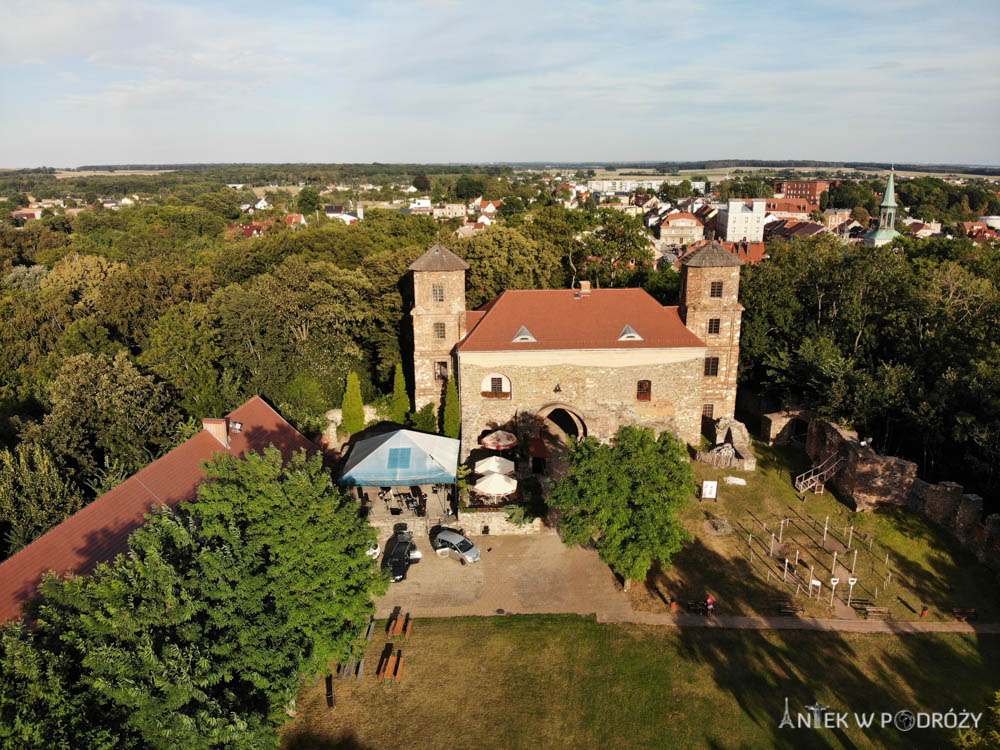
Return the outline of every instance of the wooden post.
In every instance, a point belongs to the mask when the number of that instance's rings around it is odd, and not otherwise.
[[[887,551],[885,559],[885,564],[887,568],[888,566],[888,561],[889,555]]]
[[[852,544],[854,527],[853,528],[853,524],[850,528],[850,532],[848,537],[848,541],[847,548],[850,549]]]
[[[783,532],[785,524],[787,520],[788,519],[782,519],[779,531],[779,535],[778,539],[779,543],[783,541]]]
[[[784,560],[783,582],[785,581],[787,577],[788,563],[788,559],[786,556]]]
[[[767,583],[771,582],[770,581],[770,577],[771,573],[770,574],[770,570],[768,567],[767,576]]]
[[[796,549],[795,554],[795,568],[797,571],[797,567],[799,559],[799,551],[800,550]]]
[[[823,543],[825,547],[825,544],[827,535],[829,519],[829,516],[827,516],[826,519],[824,526]]]
[[[874,538],[874,535],[872,535],[869,540],[869,547],[870,551],[872,550]]]
[[[833,553],[833,560],[831,568],[831,574],[835,576],[835,571],[837,556],[837,552],[836,549]]]
[[[335,705],[334,679],[332,674],[326,676],[326,696],[328,708],[333,709]]]
[[[774,546],[775,536],[773,532],[772,531],[771,537],[771,541],[769,553],[769,556],[773,557],[774,555]]]
[[[856,548],[854,551],[854,555],[851,568],[851,574],[853,577],[855,570],[856,563],[857,559],[858,551]]]

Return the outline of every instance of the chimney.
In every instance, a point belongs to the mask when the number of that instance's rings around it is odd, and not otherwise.
[[[203,429],[213,436],[217,441],[227,449],[230,447],[229,438],[229,418],[203,418]]]
[[[583,297],[589,296],[591,292],[591,282],[588,280],[582,280],[579,282],[580,288],[580,296]]]

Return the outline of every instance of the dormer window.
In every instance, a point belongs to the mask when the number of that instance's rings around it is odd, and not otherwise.
[[[533,343],[537,341],[528,329],[523,324],[516,334],[513,340],[514,343]]]
[[[639,335],[631,325],[626,324],[618,339],[620,341],[642,341],[643,337]]]

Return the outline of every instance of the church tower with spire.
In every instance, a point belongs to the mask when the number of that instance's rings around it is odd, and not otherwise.
[[[900,234],[895,229],[897,204],[894,193],[894,170],[891,170],[888,179],[885,194],[880,205],[879,227],[869,232],[864,237],[864,245],[876,247],[887,244]]]

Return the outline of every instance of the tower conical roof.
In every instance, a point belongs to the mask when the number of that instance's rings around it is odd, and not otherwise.
[[[741,266],[745,263],[717,241],[712,241],[680,260],[682,264],[689,267],[716,267]]]
[[[450,271],[469,270],[469,265],[457,255],[437,242],[409,266],[410,270],[417,271]]]
[[[897,207],[894,191],[894,171],[890,171],[890,174],[888,178],[887,185],[884,197],[880,205],[882,207]]]

